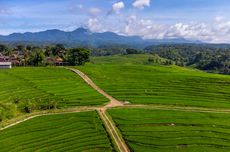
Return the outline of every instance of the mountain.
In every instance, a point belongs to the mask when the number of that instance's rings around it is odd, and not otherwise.
[[[40,32],[30,33],[32,32],[20,33],[14,33],[7,36],[1,36],[0,34],[0,43],[19,44],[37,44],[35,45],[52,44],[61,43],[66,45],[69,46],[82,46],[99,47],[99,46],[111,44],[116,45],[122,45],[140,47],[144,47],[150,45],[158,44],[171,43],[198,43],[195,41],[191,41],[183,39],[169,39],[157,40],[151,39],[145,40],[140,37],[136,36],[124,36],[111,32],[98,33],[94,33],[87,29],[83,28],[79,28],[71,32],[67,32],[55,29]]]

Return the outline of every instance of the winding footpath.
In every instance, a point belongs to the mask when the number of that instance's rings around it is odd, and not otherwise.
[[[101,89],[86,75],[82,72],[76,69],[71,68],[67,68],[77,74],[89,85],[98,92],[108,99],[109,99],[110,102],[104,106],[103,107],[99,107],[97,110],[102,120],[103,121],[108,133],[110,134],[110,136],[116,144],[116,145],[120,152],[130,152],[130,151],[123,138],[121,137],[123,136],[119,136],[118,130],[110,118],[107,116],[106,111],[108,108],[119,107],[124,106],[124,104],[119,101],[108,94]]]
[[[123,106],[123,104],[122,103],[111,96],[109,95],[101,89],[86,75],[82,72],[76,69],[70,68],[66,68],[77,74],[89,85],[94,89],[105,97],[110,101],[108,104],[103,107],[106,108],[110,108],[119,106]]]

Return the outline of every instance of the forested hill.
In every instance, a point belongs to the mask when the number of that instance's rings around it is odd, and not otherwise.
[[[150,46],[146,48],[145,47],[145,51],[150,52],[150,53],[159,55],[161,57],[169,59],[175,61],[176,64],[182,66],[192,66],[205,71],[221,73],[226,74],[230,74],[230,45],[217,45],[213,44],[201,45],[179,44],[177,44],[172,45],[166,45]]]

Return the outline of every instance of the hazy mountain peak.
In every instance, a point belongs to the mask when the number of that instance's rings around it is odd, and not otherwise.
[[[0,42],[7,43],[14,43],[21,44],[19,43],[27,44],[27,43],[31,44],[31,43],[36,45],[37,44],[41,45],[48,44],[61,43],[70,46],[90,46],[97,47],[101,45],[113,44],[120,45],[144,47],[148,45],[156,44],[177,43],[196,43],[196,41],[190,41],[183,39],[184,40],[178,39],[180,40],[176,39],[150,40],[151,39],[145,40],[138,36],[128,36],[120,35],[116,33],[108,31],[107,32],[99,33],[94,33],[90,31],[90,30],[86,28],[81,27],[71,32],[67,32],[56,29],[53,29],[39,32],[31,33],[30,32],[24,33],[14,33],[7,36],[0,36]]]
[[[79,28],[75,29],[77,30],[72,31],[72,33],[82,33],[83,34],[90,33],[92,32],[88,29],[81,27]]]

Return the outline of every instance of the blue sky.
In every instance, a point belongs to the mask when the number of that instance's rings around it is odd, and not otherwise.
[[[201,40],[203,41],[219,43],[230,42],[230,14],[230,0],[0,0],[0,34],[5,35],[16,32],[33,32],[51,29],[59,29],[67,31],[70,31],[82,26],[86,27],[95,32],[113,31],[114,32],[125,35],[138,35],[146,39],[151,38],[159,39],[166,38],[181,38]]]

